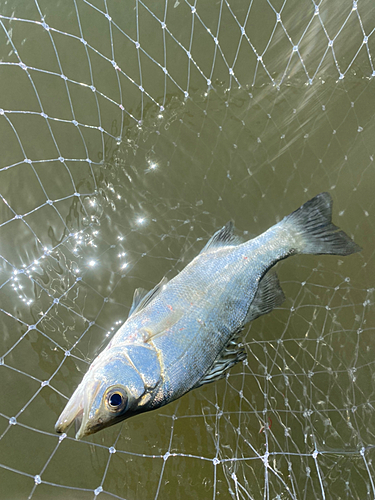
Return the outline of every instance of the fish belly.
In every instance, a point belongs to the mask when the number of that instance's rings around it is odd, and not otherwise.
[[[163,388],[167,402],[177,398],[195,386],[212,365],[235,333],[242,329],[250,306],[258,289],[259,281],[268,269],[286,252],[276,245],[277,234],[269,233],[241,245],[222,248],[208,254],[199,255],[175,278],[170,282],[164,294],[158,299],[176,307],[184,306],[185,314],[169,329],[152,339],[152,343],[162,359],[164,376],[164,384]]]

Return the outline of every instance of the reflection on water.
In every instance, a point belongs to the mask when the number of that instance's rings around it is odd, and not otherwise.
[[[202,21],[215,34],[213,23],[219,23],[218,45],[198,21],[191,28],[191,8],[181,3],[169,8],[165,21],[176,38],[155,39],[159,19],[164,20],[164,4],[155,7],[154,16],[138,1],[138,18],[113,9],[107,17],[90,4],[77,2],[78,10],[57,3],[42,7],[45,21],[63,32],[52,32],[56,51],[43,52],[40,15],[28,5],[19,4],[15,16],[34,20],[31,24],[1,19],[10,39],[2,61],[12,62],[15,47],[24,61],[44,72],[29,70],[47,118],[36,108],[29,78],[17,80],[22,68],[3,65],[4,110],[32,110],[36,113],[6,114],[0,125],[6,147],[1,161],[0,270],[1,371],[0,426],[0,478],[5,498],[172,498],[303,498],[361,498],[373,497],[374,396],[373,197],[374,92],[368,53],[361,49],[352,65],[358,34],[354,21],[373,22],[370,5],[345,22],[351,8],[336,4],[334,16],[321,7],[319,16],[309,4],[310,28],[294,52],[287,37],[298,41],[306,28],[305,17],[288,1],[276,26],[273,8],[255,3],[252,11],[239,6],[236,13],[254,44],[265,49],[260,62],[237,37],[238,28],[227,6],[221,11],[213,4],[196,7]],[[297,256],[278,265],[278,272],[287,300],[278,310],[255,321],[244,334],[248,358],[225,379],[195,391],[159,411],[136,417],[78,443],[71,432],[60,437],[53,433],[55,420],[93,359],[127,318],[135,287],[152,288],[163,276],[174,277],[200,250],[215,230],[234,219],[238,234],[247,238],[257,235],[317,193],[328,190],[334,199],[334,220],[363,247],[363,252],[345,259],[331,256]],[[322,22],[328,33],[347,25],[346,41],[337,39],[336,62],[321,56],[328,45]],[[192,51],[189,97],[184,96],[188,74],[179,43]],[[174,87],[161,70],[166,46],[168,74],[176,80]],[[215,56],[210,89],[198,69],[208,75]],[[224,61],[237,56],[232,78]],[[141,31],[138,50],[128,37],[136,40],[136,18]],[[348,70],[340,80],[335,63]],[[277,84],[272,86],[263,66]],[[274,39],[266,44],[275,26]],[[140,63],[143,81],[138,83]],[[64,73],[68,80],[52,75]]]

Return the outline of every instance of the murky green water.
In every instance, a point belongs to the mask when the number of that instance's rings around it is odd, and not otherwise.
[[[362,1],[354,11],[352,2],[322,2],[316,16],[312,4],[252,2],[198,3],[194,12],[187,3],[77,2],[8,2],[0,7],[1,34],[0,95],[0,192],[2,199],[0,214],[0,374],[0,498],[138,499],[203,498],[329,499],[374,497],[374,253],[374,123],[375,101],[372,62],[375,20],[372,3]],[[254,322],[246,332],[247,363],[233,368],[227,379],[195,391],[159,411],[139,416],[77,443],[72,429],[63,440],[54,434],[54,422],[96,354],[127,317],[135,287],[151,288],[165,275],[171,278],[197,254],[212,233],[232,218],[240,235],[255,236],[322,190],[330,192],[334,200],[334,220],[363,247],[362,253],[345,258],[326,256],[298,256],[278,264],[278,273],[287,299],[280,309]]]

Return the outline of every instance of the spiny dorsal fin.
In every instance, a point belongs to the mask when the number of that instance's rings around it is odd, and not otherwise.
[[[234,236],[233,231],[234,233],[234,225],[232,221],[229,221],[226,225],[214,234],[201,251],[200,254],[207,253],[216,249],[220,247],[232,245],[237,245],[241,243],[238,237]]]
[[[129,313],[129,317],[137,313],[146,307],[160,292],[165,284],[169,281],[165,276],[153,289],[148,292],[142,288],[137,288],[134,293],[132,306]]]
[[[202,379],[197,382],[193,388],[197,388],[201,386],[218,380],[224,377],[226,372],[237,363],[244,360],[247,355],[242,345],[237,344],[243,327],[234,334],[220,355]]]
[[[276,307],[284,303],[285,297],[280,285],[276,272],[270,270],[262,279],[259,284],[258,289],[252,302],[245,320],[246,323],[255,319],[262,315],[269,313]]]

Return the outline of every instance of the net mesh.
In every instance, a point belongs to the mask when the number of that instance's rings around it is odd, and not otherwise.
[[[143,499],[191,498],[278,499],[374,499],[375,392],[374,335],[374,91],[375,10],[372,0],[350,1],[271,0],[169,1],[32,1],[2,3],[0,10],[0,134],[2,147],[0,161],[0,376],[0,498]],[[198,389],[162,409],[131,419],[77,443],[72,434],[55,435],[54,422],[94,357],[126,319],[135,287],[152,288],[164,274],[171,278],[197,254],[214,231],[231,219],[246,238],[259,234],[312,196],[327,189],[334,199],[334,220],[364,248],[361,253],[348,257],[298,256],[278,264],[278,273],[287,301],[271,314],[254,321],[243,335],[248,359],[231,370],[224,380]]]

